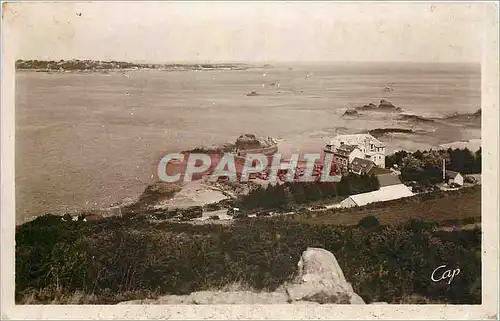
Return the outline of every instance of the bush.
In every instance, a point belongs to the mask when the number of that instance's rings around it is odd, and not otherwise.
[[[237,205],[249,210],[261,208],[268,209],[274,209],[290,207],[291,204],[308,204],[319,200],[332,198],[338,196],[345,196],[373,191],[379,189],[379,183],[377,178],[373,175],[363,175],[349,174],[344,176],[340,182],[287,182],[286,184],[273,186],[269,185],[266,189],[260,187],[252,191],[248,195],[238,198]]]
[[[359,221],[358,226],[365,228],[369,228],[378,227],[380,224],[378,219],[374,216],[370,215],[363,218]]]
[[[424,230],[431,230],[438,226],[438,224],[434,222],[422,221],[423,220],[410,219],[406,225],[406,229],[407,228],[416,233],[418,233]]]

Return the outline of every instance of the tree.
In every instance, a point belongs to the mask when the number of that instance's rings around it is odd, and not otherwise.
[[[422,161],[413,155],[409,155],[404,159],[403,164],[401,171],[401,175],[404,181],[415,181],[420,182],[425,181],[423,166],[424,165]]]
[[[408,152],[401,150],[402,151],[397,151],[394,153],[385,157],[385,162],[386,168],[390,168],[394,167],[395,164],[399,167],[401,167],[403,163],[404,158],[408,156]]]
[[[374,175],[370,175],[369,178],[369,184],[370,188],[372,191],[380,189],[380,184],[377,177]]]
[[[481,147],[475,152],[474,157],[475,158],[474,160],[473,173],[481,173],[482,169],[482,151]]]
[[[462,150],[457,148],[451,152],[450,156],[451,160],[450,169],[463,173],[473,173],[475,164],[475,159],[474,155],[470,151],[470,150],[466,148]]]
[[[295,182],[291,184],[291,191],[294,199],[296,203],[301,204],[306,202],[307,200],[305,192],[303,185],[303,183],[299,182]]]
[[[318,185],[320,189],[323,196],[324,197],[334,197],[336,196],[335,183],[331,182],[320,182],[322,183],[318,183]]]
[[[249,194],[244,197],[243,202],[244,206],[247,208],[255,208],[262,204],[262,200],[264,199],[265,195],[265,190],[260,186],[259,186],[254,190],[252,190]]]
[[[265,190],[264,189],[264,194],[260,202],[260,205],[265,208],[272,207],[276,206],[277,204],[276,200],[274,196],[276,187],[270,184],[269,184]]]
[[[322,198],[322,194],[321,191],[318,186],[317,183],[306,183],[305,188],[305,192],[307,200],[312,201],[320,200]]]
[[[337,183],[336,187],[337,193],[337,195],[342,196],[346,196],[350,195],[351,189],[350,191],[350,186],[348,181],[349,179],[349,175],[348,177],[347,175],[342,177],[341,181]]]
[[[278,185],[280,184],[276,185],[272,194],[273,199],[271,203],[273,205],[277,207],[283,205],[287,203],[287,196],[285,190],[285,186],[283,185]]]
[[[423,153],[419,150],[417,150],[417,151],[411,154],[411,155],[417,159],[422,160],[423,156]]]
[[[422,157],[424,174],[429,183],[435,184],[436,183],[442,182],[443,173],[442,172],[442,168],[443,160],[449,164],[450,162],[449,157],[447,153],[434,150],[431,150],[424,152]]]

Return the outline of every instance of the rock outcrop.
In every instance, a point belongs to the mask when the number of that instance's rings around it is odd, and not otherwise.
[[[317,248],[309,248],[301,254],[295,279],[289,284],[284,284],[277,290],[273,292],[233,291],[204,291],[194,292],[188,295],[168,295],[153,299],[138,300],[121,302],[120,304],[287,304],[365,304],[362,298],[354,292],[352,286],[346,279],[334,255],[325,249]]]
[[[371,103],[358,107],[355,108],[358,110],[376,110],[377,108],[377,106],[375,104]]]
[[[401,114],[397,119],[402,121],[406,121],[416,123],[433,123],[436,122],[432,119],[417,115],[409,114]]]
[[[126,205],[122,207],[121,212],[124,214],[130,214],[142,212],[146,211],[153,205],[158,203],[162,201],[173,197],[177,193],[181,190],[181,186],[177,184],[168,183],[162,182],[157,182],[147,186],[144,191],[136,201]]]
[[[246,148],[249,146],[254,146],[256,145],[260,147],[261,145],[261,141],[254,134],[246,133],[247,134],[240,135],[236,140],[234,146],[237,148]]]
[[[398,112],[402,111],[402,107],[397,107],[390,102],[382,99],[380,102],[378,106],[372,103],[365,105],[357,107],[356,108],[357,110],[380,111],[384,111],[391,112],[393,111]]]
[[[410,134],[414,132],[412,129],[398,128],[377,128],[368,131],[370,135],[375,136],[373,137],[377,138],[386,134],[393,133],[399,133]]]
[[[394,105],[390,102],[385,100],[381,100],[378,108],[383,109],[394,109],[397,107]]]
[[[287,291],[290,301],[297,301],[301,300],[308,301],[314,301],[320,303],[359,304],[365,304],[360,296],[355,293],[350,283],[348,283],[334,255],[330,252],[324,249],[318,248],[309,248],[303,253],[298,265],[298,274],[292,285],[287,287]]]
[[[356,109],[348,109],[344,112],[343,116],[356,116],[360,115]]]

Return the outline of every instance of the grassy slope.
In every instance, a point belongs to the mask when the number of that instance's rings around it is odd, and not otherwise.
[[[381,203],[370,204],[363,207],[312,213],[304,213],[290,218],[300,223],[317,224],[355,225],[364,217],[371,215],[376,216],[379,220],[381,225],[395,225],[402,224],[411,219],[448,223],[454,223],[467,218],[473,218],[480,223],[481,213],[481,190],[479,186],[445,193],[443,192],[437,192],[427,195],[423,194],[408,198],[395,200]]]
[[[130,220],[115,218],[91,222],[62,222],[59,217],[46,216],[16,228],[16,302],[21,303],[112,303],[164,294],[185,294],[195,291],[212,289],[237,282],[258,290],[273,290],[292,277],[301,253],[309,246],[325,248],[335,254],[346,277],[353,284],[354,290],[367,301],[386,301],[390,303],[402,303],[411,295],[423,296],[428,303],[480,303],[481,234],[479,230],[448,232],[436,231],[421,224],[410,224],[366,229],[355,226],[344,226],[305,224],[285,218],[236,221],[233,226],[175,224],[161,223],[153,226],[144,220]],[[334,215],[365,215],[377,209],[395,216],[408,217],[412,215],[408,208],[426,214],[425,218],[450,218],[453,209],[464,206],[461,216],[477,217],[480,209],[477,205],[477,188],[448,194],[438,193],[406,200],[372,205],[367,208],[349,209]],[[460,265],[461,275],[449,286],[445,283],[433,283],[429,277],[433,270],[444,262],[452,266]],[[448,215],[443,216],[443,208],[449,208]]]

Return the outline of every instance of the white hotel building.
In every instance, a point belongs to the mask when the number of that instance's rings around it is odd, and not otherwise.
[[[325,153],[332,153],[334,156],[334,162],[336,167],[342,172],[346,172],[350,170],[350,166],[355,157],[372,161],[377,167],[385,168],[385,145],[370,134],[354,134],[352,135],[340,135],[333,138],[324,148]]]

